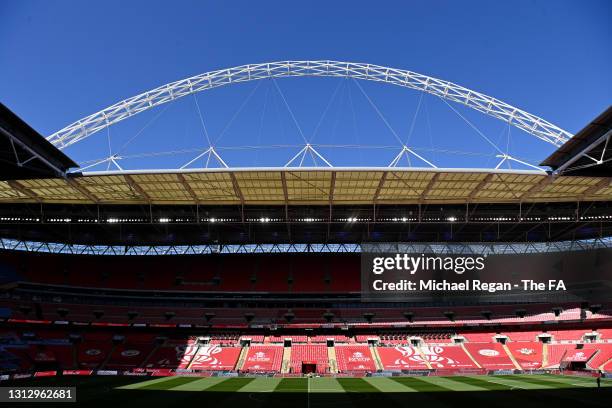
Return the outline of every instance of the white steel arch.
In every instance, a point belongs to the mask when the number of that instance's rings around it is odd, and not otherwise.
[[[556,146],[560,146],[570,138],[572,134],[543,119],[490,96],[474,91],[448,81],[405,70],[386,67],[371,64],[323,60],[321,61],[285,61],[245,65],[212,71],[170,83],[118,102],[113,105],[79,120],[52,134],[46,139],[59,148],[63,149],[107,127],[144,111],[188,95],[214,88],[231,84],[269,78],[309,76],[332,77],[346,77],[396,85],[422,91],[447,100],[459,103],[508,123]]]

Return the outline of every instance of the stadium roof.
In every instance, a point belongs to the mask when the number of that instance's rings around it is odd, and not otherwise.
[[[569,175],[588,176],[612,176],[612,144],[609,142],[612,137],[612,106],[609,106],[605,111],[592,121],[544,161],[541,165],[550,167],[557,172]]]
[[[587,201],[607,201],[612,199],[612,177],[583,177],[553,176],[533,171],[505,170],[356,168],[273,168],[269,169],[209,169],[197,171],[152,171],[91,173],[64,178],[34,179],[11,181],[0,181],[0,203],[133,204],[178,205],[332,205],[506,203]]]
[[[78,167],[76,163],[49,142],[41,135],[0,102],[0,180],[53,177],[62,176],[69,168]]]

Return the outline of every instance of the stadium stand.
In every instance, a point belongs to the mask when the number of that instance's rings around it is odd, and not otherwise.
[[[288,340],[292,342],[293,343],[307,343],[308,341],[308,337],[304,335],[298,335],[278,336],[274,335],[276,336],[270,336],[268,340],[271,343],[282,343],[286,340]]]
[[[313,343],[324,343],[330,340],[335,342],[336,343],[345,343],[349,341],[348,337],[340,335],[316,335],[318,336],[313,336],[310,338],[310,342]]]
[[[517,331],[515,332],[503,332],[502,334],[507,336],[512,341],[517,342],[525,342],[530,341],[532,342],[537,340],[537,335],[542,333],[538,331]]]
[[[381,360],[383,367],[387,370],[418,369],[424,369],[428,368],[425,360],[415,347],[407,346],[398,346],[394,347],[378,347],[377,350]]]
[[[189,259],[170,259],[159,257],[154,260],[145,258],[137,259],[125,258],[107,259],[103,266],[93,258],[76,256],[68,259],[62,256],[47,254],[38,254],[26,258],[4,253],[3,262],[19,270],[23,282],[53,285],[66,285],[78,287],[142,290],[248,292],[285,292],[314,293],[337,292],[358,292],[360,288],[355,276],[359,269],[359,258],[339,254],[329,265],[326,259],[301,255],[283,255],[248,257],[220,257],[200,260],[197,267],[191,264]],[[181,270],[176,276],[165,272],[169,270]],[[83,270],[88,270],[87,274],[78,273]]]
[[[492,171],[469,169],[307,169],[204,169],[154,173],[118,171],[114,174],[66,174],[73,164],[43,179],[0,174],[0,289],[0,376],[83,370],[85,375],[208,376],[217,378],[250,375],[296,377],[306,374],[333,376],[423,375],[413,382],[434,391],[480,388],[483,379],[442,380],[449,388],[432,384],[429,377],[460,373],[497,374],[534,370],[546,372],[612,370],[612,302],[550,293],[483,293],[477,299],[453,298],[447,290],[441,297],[407,298],[392,302],[365,302],[361,292],[361,262],[369,244],[387,248],[423,248],[437,255],[480,253],[490,259],[502,256],[496,271],[522,277],[539,276],[546,262],[533,262],[534,268],[521,268],[527,258],[552,260],[557,280],[573,268],[559,258],[592,257],[589,251],[610,250],[610,177],[570,177],[497,168]],[[479,402],[512,406],[499,398],[507,391],[515,394],[513,380],[496,378]],[[549,378],[534,404],[546,405],[554,381]],[[367,382],[334,381],[337,390],[353,391]],[[446,399],[432,394],[414,398],[414,405]],[[524,112],[502,112],[510,124],[521,122]],[[579,286],[583,293],[605,287],[594,280]],[[363,405],[395,403],[394,398],[363,399]],[[167,380],[190,390],[192,377]],[[250,378],[243,382],[251,405],[262,405],[246,385]],[[112,121],[105,117],[104,121],[79,123],[89,129]],[[419,75],[399,79],[407,84],[421,83]],[[394,392],[404,385],[388,381],[386,391]],[[293,382],[305,385],[309,407],[311,380]],[[193,397],[177,393],[176,406]],[[593,268],[578,268],[585,273],[605,264],[599,257]],[[276,386],[282,392],[291,381],[279,380]],[[13,147],[18,169],[32,160],[21,161]],[[114,118],[133,112],[120,107]],[[220,392],[222,403],[236,400]],[[574,149],[558,151],[567,159]],[[348,70],[328,71],[342,77]],[[480,100],[468,93],[466,101]],[[461,103],[462,94],[451,98]],[[367,65],[364,72],[379,68]]]
[[[257,345],[249,347],[248,353],[246,357],[244,365],[242,367],[242,371],[247,372],[280,372],[283,354],[283,347],[279,345]]]
[[[585,344],[583,348],[585,350],[592,350],[596,353],[588,359],[587,366],[592,369],[597,370],[609,360],[612,359],[612,344],[597,344],[592,343],[588,344]]]
[[[197,348],[190,364],[188,368],[196,370],[233,370],[238,359],[241,349],[240,347],[221,347],[217,345],[200,345]]]
[[[595,355],[598,350],[594,349],[582,348],[576,348],[578,347],[566,351],[561,363],[585,363],[591,359]]]
[[[78,356],[79,368],[84,369],[96,369],[100,367],[110,354],[112,350],[112,334],[104,333],[93,333],[89,334],[84,334],[82,338],[83,341],[76,344]]]
[[[291,351],[291,361],[290,365],[292,373],[315,372],[320,373],[324,373],[328,370],[329,364],[327,348],[325,345],[316,344],[310,345],[297,344],[292,346]]]
[[[541,342],[531,341],[520,341],[516,342],[511,342],[507,343],[508,348],[520,367],[524,369],[537,369],[542,366],[543,354],[543,346]]]
[[[452,369],[477,368],[460,346],[425,346],[420,349],[410,346],[399,346],[397,347],[379,347],[378,350],[382,363],[385,368],[390,370],[407,369],[425,369],[430,367],[442,369]]]
[[[598,331],[602,340],[608,340],[612,339],[612,329],[600,329],[596,330]]]
[[[237,336],[234,332],[223,331],[197,336],[164,335],[157,333],[137,333],[117,334],[111,326],[104,326],[94,332],[85,329],[78,334],[59,329],[46,329],[4,332],[0,337],[0,365],[5,370],[17,371],[31,368],[42,369],[128,370],[147,369],[180,369],[204,372],[240,370],[244,372],[281,373],[284,353],[288,353],[287,371],[298,375],[301,371],[324,373],[336,369],[341,373],[374,372],[377,368],[376,358],[380,359],[381,367],[386,370],[437,370],[443,371],[479,369],[476,364],[486,370],[512,370],[518,367],[526,371],[545,367],[554,368],[568,366],[594,370],[605,368],[612,357],[612,344],[601,340],[585,343],[573,341],[569,344],[556,341],[546,344],[539,341],[507,341],[505,345],[498,342],[468,342],[461,345],[437,343],[439,336],[446,337],[447,333],[429,333],[435,342],[424,341],[418,346],[403,345],[370,347],[367,343],[380,337],[389,337],[400,342],[410,339],[424,339],[428,333],[401,333],[373,335],[359,334],[353,336],[339,335],[288,335],[287,338],[297,338],[303,342],[292,342],[291,347],[283,347],[284,336],[270,337],[259,334]],[[535,330],[530,332],[510,332],[516,338],[531,338],[540,332]],[[561,338],[575,338],[576,332],[572,329],[565,333],[559,333]],[[222,346],[211,341],[232,341],[233,346]],[[236,339],[251,341],[251,345],[237,346]],[[468,338],[470,333],[458,332],[459,336]],[[328,339],[334,341],[336,347],[328,347]],[[266,343],[269,338],[282,341],[275,343]]]
[[[356,335],[355,337],[355,341],[359,343],[366,343],[370,340],[376,341],[380,341],[380,337],[376,335]]]
[[[561,344],[551,344],[547,345],[548,357],[547,364],[543,367],[558,367],[561,363],[567,353],[575,349],[575,345]]]
[[[493,370],[512,369],[516,368],[513,363],[500,343],[466,343],[465,348],[475,361],[483,368]]]
[[[546,332],[551,335],[554,339],[558,341],[569,340],[573,340],[575,341],[582,340],[584,335],[589,331],[582,328],[582,330],[566,330],[558,331],[560,330],[550,331]]]
[[[145,361],[148,355],[153,351],[153,347],[151,344],[135,343],[125,343],[127,344],[116,345],[110,354],[110,357],[108,361],[103,367],[107,369],[130,369],[140,367]]]
[[[475,364],[474,364],[461,346],[431,346],[427,347],[420,347],[426,359],[433,368],[444,369],[455,369],[476,368]]]
[[[190,361],[191,355],[187,355],[185,358],[185,350],[187,346],[185,345],[166,344],[157,348],[148,360],[145,366],[147,368],[158,368],[167,369],[186,368]]]
[[[265,338],[265,336],[261,335],[249,335],[245,336],[242,336],[238,339],[241,341],[249,340],[254,343],[263,343]]]
[[[360,345],[337,345],[335,349],[337,360],[338,368],[340,372],[348,372],[367,371],[372,372],[376,371],[376,366],[370,350],[368,346]]]
[[[490,342],[494,341],[494,337],[496,333],[490,332],[486,332],[488,333],[465,333],[464,332],[463,337],[465,337],[467,341],[472,342]]]

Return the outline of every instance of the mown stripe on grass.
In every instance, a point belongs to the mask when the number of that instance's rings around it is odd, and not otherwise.
[[[496,383],[506,385],[510,387],[510,390],[520,389],[521,390],[536,390],[545,388],[540,385],[533,384],[529,383],[521,382],[519,378],[514,378],[507,376],[489,376],[486,380],[492,383]]]
[[[539,376],[538,378],[544,381],[549,381],[555,383],[559,383],[571,385],[578,387],[585,387],[590,388],[597,387],[596,378],[588,377],[562,376],[556,375],[552,375],[548,376]],[[604,380],[601,383],[602,386],[609,386],[609,384],[606,384]]]
[[[539,377],[526,376],[522,376],[519,381],[526,382],[547,386],[551,388],[575,388],[578,386],[563,382],[553,381]]]
[[[286,378],[281,380],[277,386],[274,391],[277,392],[308,392],[308,386],[307,379],[303,378]]]
[[[165,381],[147,385],[139,388],[139,389],[144,390],[168,390],[178,386],[190,383],[202,379],[199,377],[173,377]]]
[[[476,386],[455,381],[454,382],[452,378],[448,377],[430,376],[432,377],[421,377],[420,379],[425,382],[431,383],[445,388],[449,390],[456,391],[475,391],[479,392],[482,391],[486,391],[486,388],[483,388]]]
[[[205,378],[200,377],[198,380],[188,383],[180,385],[170,389],[170,391],[203,391],[212,386],[220,382],[224,381],[224,378],[218,377],[203,377]]]
[[[237,391],[255,379],[251,378],[241,377],[243,378],[229,378],[210,387],[206,388],[206,392],[233,392]]]
[[[526,376],[520,376],[515,377],[507,376],[493,376],[496,377],[503,378],[514,381],[524,384],[533,384],[538,386],[543,389],[558,388],[569,388],[572,386],[565,386],[562,384],[556,384],[552,382]]]
[[[364,380],[380,390],[382,392],[394,393],[417,392],[417,390],[411,388],[405,385],[401,384],[386,377],[367,377],[369,378],[364,378]]]
[[[447,388],[434,383],[424,381],[420,378],[414,377],[392,377],[391,379],[403,385],[413,389],[417,391],[424,392],[440,392],[451,391]]]
[[[584,397],[590,395],[594,396],[599,395],[596,390],[589,389],[585,387],[570,384],[556,383],[546,380],[540,375],[535,376],[525,375],[519,375],[522,384],[533,384],[538,387],[543,398],[554,399],[559,398],[559,394],[563,396],[564,403],[563,406],[585,406],[589,405],[600,406],[608,406],[609,404],[607,404],[594,401]],[[575,402],[569,403],[570,400]],[[552,406],[555,404],[548,404]]]
[[[309,391],[311,393],[342,393],[345,391],[335,378],[330,378],[323,377],[319,378],[310,378]]]
[[[338,382],[346,392],[371,393],[376,393],[380,392],[378,388],[375,387],[369,383],[360,378],[338,378],[337,380]]]
[[[459,377],[449,377],[448,379],[453,381],[491,391],[506,390],[512,389],[512,386],[507,385],[495,382],[491,382],[485,377],[481,378],[457,376]]]
[[[137,389],[162,382],[168,381],[170,379],[175,378],[177,377],[157,377],[157,378],[149,380],[142,382],[138,382],[117,387],[119,389]],[[90,386],[92,385],[90,384],[84,384]]]
[[[245,386],[238,390],[238,392],[273,392],[282,379],[279,378],[259,377],[261,378],[254,378],[253,381],[245,385]]]

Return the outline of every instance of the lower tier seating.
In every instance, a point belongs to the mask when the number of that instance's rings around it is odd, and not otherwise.
[[[370,372],[376,371],[376,366],[369,347],[364,345],[339,345],[335,347],[337,361],[339,372],[371,371]]]
[[[542,366],[543,354],[543,347],[542,343],[533,341],[523,341],[519,342],[511,342],[507,343],[508,348],[516,361],[523,369],[537,369]]]
[[[327,346],[320,344],[302,345],[304,344],[297,344],[292,346],[291,351],[291,360],[290,365],[292,373],[302,373],[305,366],[314,365],[317,373],[324,373],[328,370],[329,364]]]
[[[196,370],[233,370],[237,362],[241,349],[240,347],[221,347],[217,345],[200,345],[193,356],[191,364],[188,368]]]
[[[242,367],[242,371],[249,372],[280,372],[284,348],[280,345],[256,345],[249,348],[245,361]]]
[[[500,343],[467,343],[465,345],[466,349],[477,363],[483,368],[492,370],[509,369],[516,369],[512,361]]]
[[[369,334],[339,335],[277,335],[278,339],[298,338],[304,341],[285,348],[282,343],[265,343],[267,336],[262,334],[249,335],[233,332],[199,335],[178,335],[171,329],[164,333],[132,332],[113,333],[113,328],[98,329],[90,328],[75,333],[71,330],[45,328],[38,330],[0,329],[0,372],[39,370],[76,369],[91,370],[178,369],[204,371],[232,371],[238,368],[245,372],[279,373],[285,357],[288,362],[287,369],[294,374],[309,372],[326,373],[337,367],[340,373],[376,371],[379,361],[385,370],[465,370],[482,368],[488,370],[507,370],[519,367],[525,370],[544,368],[610,369],[612,357],[612,342],[602,341],[566,344],[554,342],[546,345],[538,341],[507,341],[505,345],[497,342],[467,342],[462,345],[438,343],[438,339],[421,342],[420,346],[404,345],[370,347],[367,343],[378,336]],[[208,339],[245,340],[255,338],[261,342],[243,346],[208,343]],[[327,338],[346,340],[328,348]],[[524,332],[524,338],[534,338],[539,331]],[[411,338],[410,334],[396,334],[397,338]],[[312,339],[325,340],[325,343],[314,343]]]
[[[419,349],[411,346],[398,346],[396,347],[379,347],[378,352],[384,368],[390,370],[419,369],[428,369],[428,365],[436,369],[452,369],[477,368],[460,346],[424,346]]]

